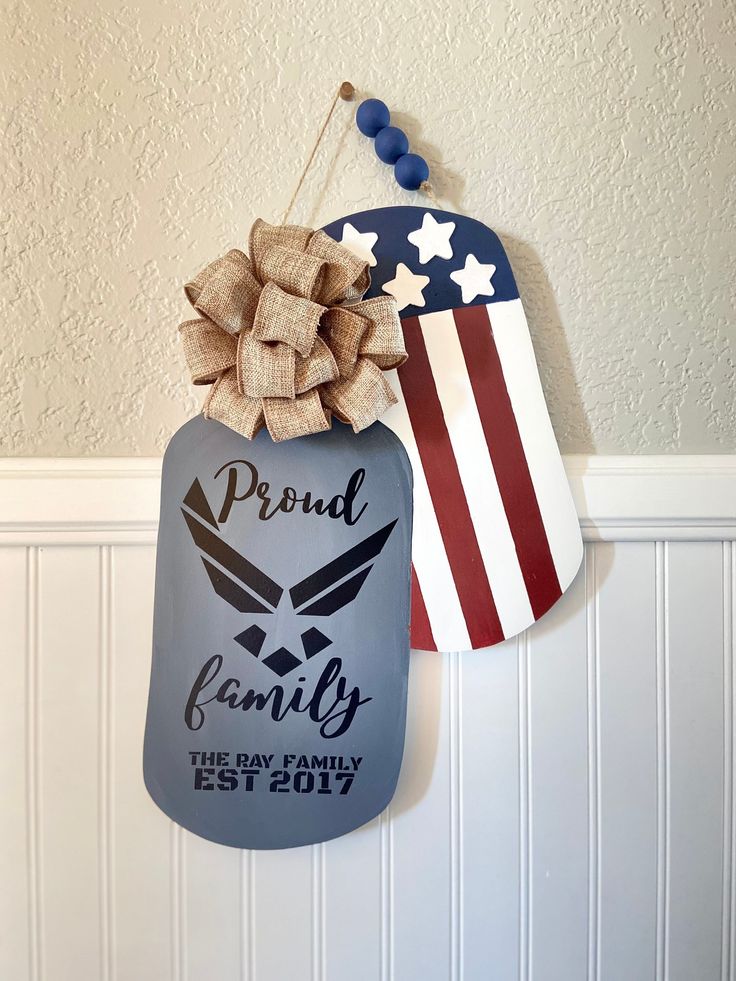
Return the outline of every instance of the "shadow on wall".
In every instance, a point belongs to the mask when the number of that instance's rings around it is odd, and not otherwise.
[[[513,270],[520,296],[523,302],[548,407],[563,406],[558,418],[551,412],[552,423],[559,442],[564,439],[568,445],[573,444],[575,453],[594,454],[596,450],[591,429],[584,408],[565,331],[552,287],[540,258],[530,244],[495,229],[500,236]],[[553,377],[557,396],[553,401],[550,397]]]
[[[441,163],[441,151],[436,147],[422,138],[421,133],[421,124],[411,116],[403,113],[392,113],[392,121],[407,134],[412,152],[418,153],[428,162],[430,169],[430,184],[433,192],[436,196],[449,204],[453,210],[463,213],[462,203],[465,187],[465,178],[456,172],[449,169]]]
[[[443,677],[443,662],[449,655],[412,650],[410,657],[409,692],[404,752],[398,786],[390,805],[393,816],[409,810],[423,798],[430,785],[440,746],[440,720],[442,709]]]

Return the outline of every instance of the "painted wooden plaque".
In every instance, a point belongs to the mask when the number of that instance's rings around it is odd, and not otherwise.
[[[411,646],[427,650],[468,650],[486,647],[518,633],[545,614],[572,582],[584,554],[580,528],[544,398],[524,310],[508,259],[496,233],[480,222],[458,214],[415,207],[391,207],[358,213],[329,224],[324,230],[370,262],[372,282],[367,297],[387,293],[397,298],[409,360],[389,377],[400,402],[381,418],[403,441],[414,469],[414,521]]]
[[[276,444],[264,430],[251,442],[217,422],[199,416],[184,425],[172,439],[164,457],[156,578],[153,658],[144,749],[144,781],[155,802],[178,824],[210,840],[243,848],[284,848],[326,840],[350,831],[382,812],[394,793],[403,752],[408,671],[412,477],[407,456],[397,436],[378,422],[358,435],[336,421],[331,431]]]

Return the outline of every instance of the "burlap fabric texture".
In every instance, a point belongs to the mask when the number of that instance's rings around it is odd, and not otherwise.
[[[323,232],[292,225],[272,226],[259,219],[250,230],[249,255],[234,249],[205,267],[184,289],[199,318],[184,322],[179,328],[193,384],[212,385],[204,406],[205,416],[219,421],[250,439],[265,425],[275,442],[330,429],[332,413],[359,433],[379,418],[397,400],[383,372],[401,365],[407,358],[395,299],[387,296],[361,300],[371,281],[367,264]]]

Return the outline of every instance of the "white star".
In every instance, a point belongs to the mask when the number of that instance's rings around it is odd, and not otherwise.
[[[450,239],[456,227],[455,222],[438,223],[430,213],[425,213],[421,227],[408,235],[408,241],[419,249],[419,264],[425,264],[436,256],[445,259],[450,259],[453,255]]]
[[[464,269],[450,273],[450,279],[461,287],[463,303],[471,303],[478,295],[493,296],[495,291],[491,283],[491,279],[496,270],[496,266],[492,264],[480,264],[473,254],[469,254],[466,258]]]
[[[426,304],[422,292],[430,281],[429,277],[415,274],[403,263],[398,263],[394,279],[386,283],[382,286],[383,291],[395,297],[399,311],[410,305],[422,307]]]
[[[378,264],[372,250],[378,239],[378,234],[371,232],[360,233],[352,224],[346,223],[343,228],[341,243],[350,251],[359,258],[367,262],[371,268]]]

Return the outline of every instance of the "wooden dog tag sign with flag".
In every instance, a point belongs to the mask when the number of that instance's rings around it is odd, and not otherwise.
[[[382,418],[404,442],[414,471],[414,528],[411,644],[413,648],[447,651],[483,648],[519,633],[546,613],[573,580],[584,554],[579,524],[545,402],[523,307],[507,256],[496,234],[475,219],[447,212],[415,207],[391,207],[362,212],[329,224],[324,230],[371,265],[371,286],[366,296],[391,295],[398,303],[409,360],[387,376],[399,400]]]
[[[201,415],[174,435],[164,457],[157,559],[153,658],[144,746],[144,778],[152,798],[175,822],[205,838],[231,846],[269,849],[311,844],[345,834],[382,812],[393,796],[403,755],[409,647],[456,652],[491,646],[524,630],[547,612],[572,581],[583,557],[580,529],[544,399],[525,316],[507,256],[496,234],[475,219],[428,208],[396,207],[360,212],[315,231],[285,222],[337,102],[337,93],[280,226],[257,220],[250,231],[247,253],[234,248],[209,264],[184,287],[196,316],[179,326],[192,383],[211,386]],[[408,151],[408,141],[380,100],[366,99],[356,112],[356,122],[403,188],[432,194],[426,160]]]

